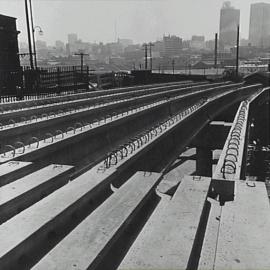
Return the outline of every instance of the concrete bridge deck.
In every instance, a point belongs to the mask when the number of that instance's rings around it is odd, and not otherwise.
[[[100,118],[92,123],[76,125],[65,133],[45,134],[45,139],[33,138],[30,122],[24,122],[26,135],[32,138],[30,145],[16,144],[8,146],[1,155],[0,176],[0,235],[0,269],[97,269],[120,270],[218,269],[269,269],[270,263],[268,258],[269,246],[270,207],[264,182],[245,181],[246,153],[249,134],[251,104],[269,93],[269,89],[262,89],[261,85],[244,86],[240,84],[223,83],[215,84],[185,82],[181,84],[168,84],[109,90],[108,95],[134,95],[138,106],[130,108],[126,100],[122,101],[124,112],[109,116],[104,105],[100,111]],[[211,141],[205,140],[204,133],[214,119],[215,128],[227,133],[213,147],[221,147],[219,159],[212,174],[212,156],[208,154]],[[197,147],[196,162],[196,172],[191,176],[180,177],[191,170],[187,169],[177,174],[174,170],[182,171],[179,156],[191,145]],[[69,103],[74,105],[83,96],[88,103],[94,98],[85,93],[71,96]],[[60,117],[59,122],[47,121],[46,125],[57,126],[76,117],[71,114]],[[222,126],[219,117],[227,111],[230,123]],[[58,98],[44,100],[42,104],[54,104]],[[20,102],[30,112],[33,104]],[[35,129],[41,129],[37,120]],[[22,136],[22,130],[17,133]],[[203,151],[200,139],[204,145]],[[218,137],[217,131],[214,138]]]

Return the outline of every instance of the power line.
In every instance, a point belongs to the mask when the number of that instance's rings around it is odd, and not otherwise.
[[[81,52],[82,53],[76,53],[73,55],[80,56],[81,60],[81,74],[83,70],[83,60],[84,56],[88,56],[90,54],[86,54]]]

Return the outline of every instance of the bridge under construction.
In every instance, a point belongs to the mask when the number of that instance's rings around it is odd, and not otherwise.
[[[270,175],[257,168],[269,152],[264,142],[269,134],[269,123],[264,119],[269,109],[269,88],[256,84],[247,85],[241,82],[222,81],[218,82],[183,80],[175,82],[160,83],[102,90],[86,91],[31,98],[24,100],[3,101],[0,105],[0,269],[33,269],[37,270],[58,269],[136,270],[225,269],[270,269],[270,206],[265,182]]]

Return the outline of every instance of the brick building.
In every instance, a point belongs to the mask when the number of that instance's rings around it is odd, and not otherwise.
[[[18,70],[20,67],[18,44],[18,37],[19,31],[17,31],[16,22],[16,18],[11,17],[3,15],[0,14],[0,70]]]

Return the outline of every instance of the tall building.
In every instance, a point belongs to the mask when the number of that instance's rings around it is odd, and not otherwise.
[[[18,38],[17,36],[21,32],[17,31],[16,22],[16,18],[11,17],[3,15],[0,15],[0,71],[3,70],[15,70],[19,69],[20,65],[18,51],[19,53],[18,46]]]
[[[47,45],[46,41],[36,40],[36,44],[35,42],[37,50],[40,50],[47,49]]]
[[[68,43],[71,44],[75,44],[78,40],[77,34],[73,33],[69,34],[68,35]]]
[[[261,47],[261,48],[270,47],[270,4],[266,3],[254,3],[256,4],[251,4],[250,15],[249,41],[252,46]]]
[[[167,57],[171,57],[178,56],[181,54],[182,46],[182,39],[179,37],[172,35],[168,35],[170,36],[165,36],[163,37],[164,49],[164,56]]]
[[[228,50],[236,45],[237,37],[237,27],[240,23],[240,10],[233,7],[231,5],[230,1],[225,1],[227,2],[224,2],[220,12],[220,33],[219,37],[220,49],[223,50],[227,51]]]
[[[58,49],[63,49],[64,51],[65,46],[64,42],[63,42],[60,40],[56,40],[55,43],[55,47]]]
[[[192,49],[201,50],[199,49],[204,49],[205,47],[205,37],[203,36],[192,36],[190,46]]]
[[[118,38],[118,43],[120,44],[125,48],[128,46],[133,44],[133,41],[130,39],[124,39]]]

